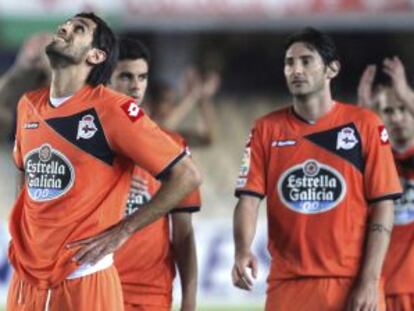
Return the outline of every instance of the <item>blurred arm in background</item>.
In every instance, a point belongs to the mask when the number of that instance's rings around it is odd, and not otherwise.
[[[185,137],[191,147],[209,146],[214,142],[216,127],[216,114],[214,104],[214,100],[221,83],[220,75],[215,71],[209,71],[203,78],[198,70],[194,68],[190,68],[185,73],[183,81],[183,94],[170,111],[162,118],[156,111],[152,114],[158,122],[170,130],[177,131]],[[185,130],[179,129],[182,123],[196,108],[198,113],[197,126],[189,130]]]
[[[25,92],[45,86],[49,83],[50,77],[50,70],[48,61],[45,52],[45,46],[51,41],[51,35],[47,33],[42,33],[31,36],[27,41],[25,41],[17,55],[15,63],[12,66],[0,79],[0,141],[4,141],[10,133],[14,119],[14,113],[19,99]]]

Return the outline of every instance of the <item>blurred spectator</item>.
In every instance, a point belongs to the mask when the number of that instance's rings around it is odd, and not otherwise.
[[[47,33],[40,33],[32,36],[25,41],[22,46],[16,57],[15,63],[10,68],[0,79],[0,141],[4,141],[11,131],[14,119],[14,113],[19,99],[25,92],[39,88],[48,84],[50,80],[50,71],[49,64],[44,51],[46,45],[51,41],[51,34]]]
[[[159,124],[171,130],[177,131],[185,137],[191,147],[207,146],[213,143],[215,136],[215,129],[216,115],[213,100],[220,86],[221,80],[219,73],[215,71],[209,71],[202,75],[199,70],[193,68],[189,68],[184,75],[181,88],[181,96],[179,96],[177,91],[172,87],[165,83],[159,82],[155,82],[152,88],[152,100],[144,105],[146,110],[150,112],[151,117]],[[180,127],[182,123],[195,108],[198,113],[197,125],[190,130],[184,130]]]

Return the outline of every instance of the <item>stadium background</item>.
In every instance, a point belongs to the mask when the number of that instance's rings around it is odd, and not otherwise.
[[[144,41],[150,48],[154,58],[150,81],[161,79],[176,87],[184,70],[191,65],[219,70],[222,82],[215,104],[217,115],[215,123],[217,138],[211,146],[204,148],[193,148],[194,157],[204,175],[202,212],[196,216],[195,225],[199,259],[199,305],[208,310],[249,310],[260,309],[264,302],[266,272],[269,261],[266,249],[266,223],[263,203],[254,249],[259,258],[260,266],[259,277],[252,293],[245,293],[231,287],[230,272],[233,255],[231,218],[235,200],[232,195],[245,139],[253,120],[258,116],[289,102],[283,76],[283,46],[286,35],[305,26],[313,26],[329,32],[337,43],[342,61],[342,72],[334,84],[335,98],[345,101],[354,101],[359,77],[367,64],[380,64],[384,57],[399,55],[405,64],[410,81],[413,74],[414,58],[414,0],[134,0],[113,1],[109,0],[32,0],[28,1],[0,0],[0,73],[5,72],[13,62],[17,51],[24,39],[38,31],[54,31],[57,25],[67,18],[80,11],[94,11],[103,16],[118,33],[136,37]],[[7,228],[7,219],[14,197],[14,169],[11,159],[11,141],[5,141],[0,146],[0,306],[4,303],[10,271],[6,256],[8,239]],[[198,119],[190,116],[182,126],[191,129]],[[179,296],[178,286],[175,294]]]

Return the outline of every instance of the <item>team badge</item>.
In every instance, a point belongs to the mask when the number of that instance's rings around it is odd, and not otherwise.
[[[354,148],[356,144],[357,146],[358,140],[356,137],[354,129],[350,127],[345,127],[347,128],[343,128],[339,133],[338,131],[337,140],[337,144],[336,148],[337,150],[341,149],[348,150]]]
[[[47,201],[58,198],[68,192],[73,185],[74,184],[75,174],[72,164],[66,157],[66,156],[48,144],[45,144],[31,151],[27,154],[24,161],[25,173],[25,179],[29,196],[32,200],[40,202]]]
[[[134,122],[140,119],[144,114],[143,110],[139,107],[137,103],[133,101],[129,101],[124,104],[121,107],[126,114],[130,120],[130,121]]]
[[[381,144],[384,145],[388,145],[389,143],[389,137],[388,132],[384,125],[382,125],[378,127],[378,130]]]
[[[77,137],[76,139],[78,140],[82,138],[83,139],[89,139],[93,137],[97,131],[98,130],[94,122],[94,117],[91,115],[86,115],[82,117],[82,118],[79,122],[78,126]]]
[[[302,163],[294,166],[286,170],[279,179],[277,184],[278,196],[284,205],[288,208],[296,212],[304,214],[314,214],[326,212],[336,207],[344,199],[346,192],[346,184],[344,178],[338,171],[331,167],[318,162],[312,158]]]

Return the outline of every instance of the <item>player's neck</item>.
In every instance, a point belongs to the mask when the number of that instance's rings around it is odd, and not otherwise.
[[[330,91],[325,91],[320,93],[307,96],[300,97],[296,96],[293,99],[293,103],[295,112],[300,116],[306,120],[314,122],[316,121],[325,115],[330,111],[334,104]]]
[[[89,68],[83,68],[72,66],[70,66],[65,68],[55,69],[52,71],[52,75],[50,91],[50,96],[56,98],[69,96],[74,94],[84,86],[88,75],[90,70]]]

